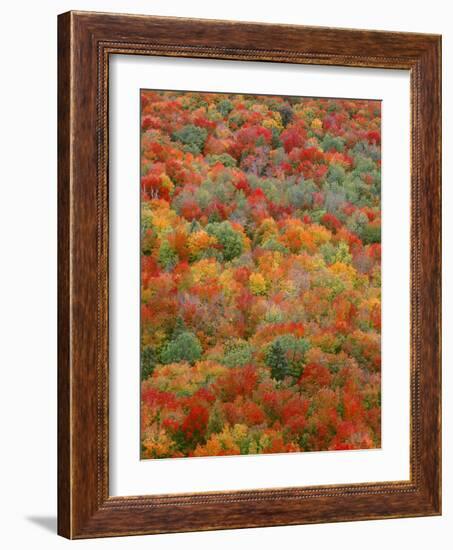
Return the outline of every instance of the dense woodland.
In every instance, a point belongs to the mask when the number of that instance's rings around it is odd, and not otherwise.
[[[141,457],[152,458],[358,449],[380,447],[381,390],[380,351],[381,277],[380,103],[375,101],[181,92],[143,91],[141,97]]]

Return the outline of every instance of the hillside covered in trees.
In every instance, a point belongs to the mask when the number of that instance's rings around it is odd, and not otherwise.
[[[327,99],[183,92],[141,91],[141,458],[203,456],[358,449],[380,447],[381,391],[380,319],[381,301],[380,101]]]

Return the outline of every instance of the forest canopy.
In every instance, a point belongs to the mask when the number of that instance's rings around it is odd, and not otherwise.
[[[141,458],[155,458],[359,449],[380,447],[381,436],[381,106],[379,101],[187,92],[141,91]]]

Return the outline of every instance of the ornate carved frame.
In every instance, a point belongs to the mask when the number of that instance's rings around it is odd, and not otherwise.
[[[441,38],[436,35],[340,29],[81,12],[69,12],[59,16],[58,29],[59,66],[58,141],[59,277],[58,418],[58,533],[68,538],[78,538],[387,518],[434,515],[441,514],[441,414],[440,328],[441,316]],[[108,215],[108,106],[109,56],[113,54],[207,58],[410,70],[411,88],[411,440],[410,481],[171,495],[122,497],[109,497],[108,442]]]

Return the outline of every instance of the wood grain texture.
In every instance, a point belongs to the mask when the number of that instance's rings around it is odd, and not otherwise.
[[[70,32],[70,17],[67,13],[59,19],[58,36],[58,192],[58,532],[71,536],[70,527],[71,505],[71,466],[70,461],[71,449],[70,444],[71,431],[70,411],[71,377],[70,354],[70,283],[69,276],[70,254],[70,161],[71,157],[70,148],[71,127],[70,122],[70,43],[68,39]]]
[[[440,314],[441,140],[440,37],[431,35],[157,17],[71,12],[59,16],[59,127],[58,131],[59,249],[59,359],[58,532],[65,537],[75,538],[232,528],[431,515],[441,513],[440,444]],[[111,54],[154,55],[405,69],[411,72],[412,125],[411,191],[411,481],[211,493],[126,497],[109,497],[108,482],[108,59]]]

